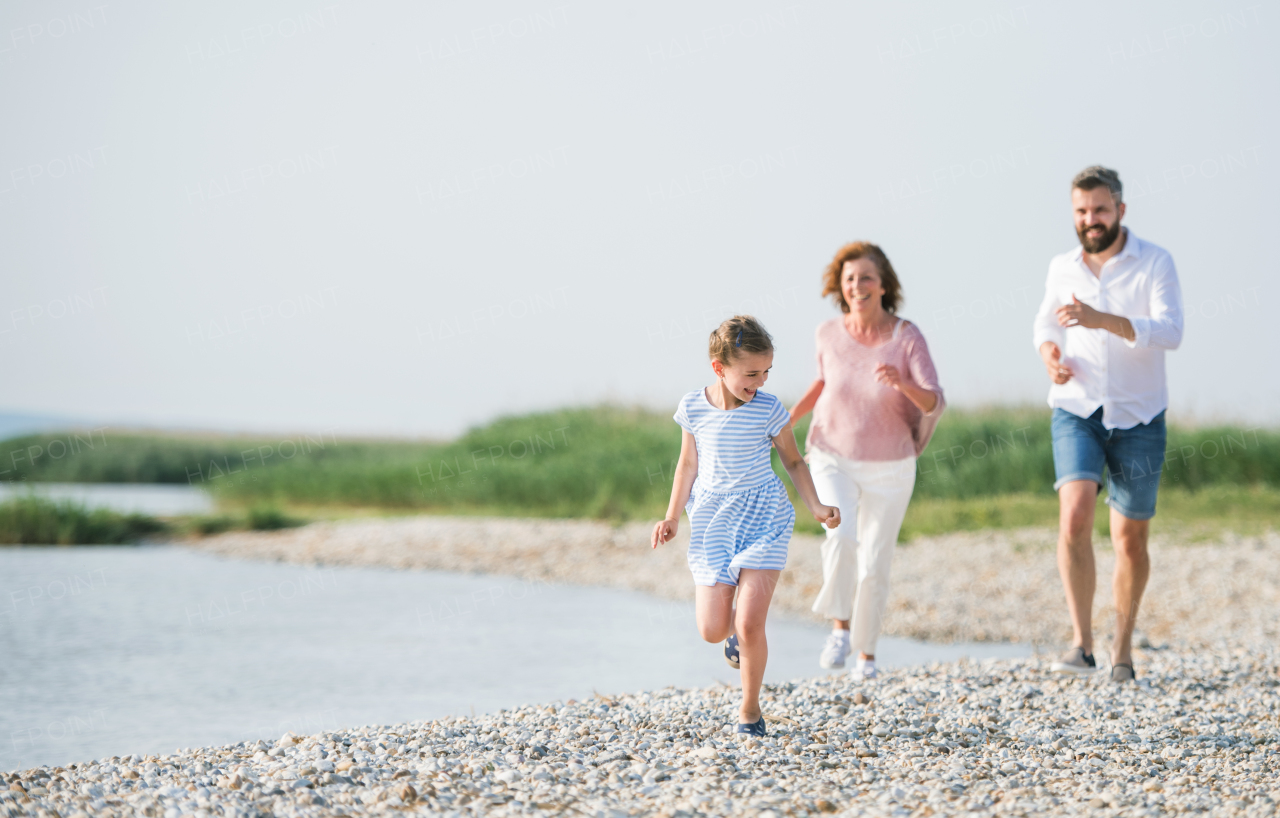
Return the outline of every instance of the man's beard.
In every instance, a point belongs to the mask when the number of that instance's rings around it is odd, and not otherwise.
[[[1077,231],[1079,239],[1084,250],[1089,253],[1094,254],[1103,252],[1113,244],[1119,236],[1121,228],[1119,220],[1118,220],[1100,236],[1095,238],[1088,235],[1088,230],[1097,225]]]

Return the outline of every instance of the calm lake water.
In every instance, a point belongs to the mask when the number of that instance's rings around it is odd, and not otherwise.
[[[168,516],[194,514],[211,514],[215,508],[214,500],[205,492],[192,486],[155,484],[86,484],[78,483],[0,482],[0,501],[32,493],[56,501],[71,500],[90,508],[103,507],[123,513],[141,513],[159,516]]]
[[[492,711],[521,704],[665,687],[737,683],[737,673],[724,664],[719,647],[702,643],[695,630],[692,607],[632,592],[531,583],[509,578],[355,568],[316,568],[227,560],[176,547],[144,547],[0,548],[0,770],[215,744],[300,732]],[[770,656],[767,681],[780,681],[823,673],[815,661],[827,628],[775,615],[769,622]],[[1015,645],[932,645],[885,638],[877,656],[887,666],[941,659],[1025,656],[1029,649]]]

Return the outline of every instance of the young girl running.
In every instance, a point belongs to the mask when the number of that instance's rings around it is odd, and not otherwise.
[[[839,509],[819,502],[808,468],[798,452],[787,411],[775,396],[759,391],[767,379],[774,353],[771,337],[752,316],[737,316],[722,323],[710,336],[710,357],[716,383],[684,396],[673,419],[683,428],[682,445],[666,519],[656,524],[651,540],[654,548],[676,536],[681,507],[688,511],[691,528],[688,562],[696,585],[696,614],[699,631],[707,642],[723,642],[727,662],[740,670],[743,695],[737,732],[760,736],[767,734],[758,698],[768,653],[765,635],[766,614],[781,570],[784,566],[796,514],[782,482],[771,469],[770,453],[775,445],[794,486],[815,519],[833,529],[840,523]]]

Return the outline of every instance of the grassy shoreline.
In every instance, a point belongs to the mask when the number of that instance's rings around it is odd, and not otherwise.
[[[1229,531],[1239,535],[1256,535],[1280,527],[1280,489],[1268,487],[1214,486],[1193,493],[1176,487],[1162,488],[1158,499],[1157,512],[1151,527],[1153,533],[1176,530],[1194,539],[1212,538]],[[1055,494],[1016,493],[963,500],[928,498],[913,498],[898,541],[906,542],[919,537],[962,531],[1032,527],[1056,528],[1058,524],[1058,502]],[[1109,535],[1109,512],[1104,494],[1098,498],[1094,527],[1100,535]],[[820,533],[816,521],[796,528],[807,533]]]
[[[680,437],[668,414],[632,408],[601,406],[500,418],[450,441],[341,439],[328,434],[276,438],[119,432],[106,429],[21,436],[3,442],[0,479],[24,482],[186,483],[212,492],[221,510],[215,517],[177,521],[176,530],[209,533],[225,529],[278,527],[321,516],[373,513],[582,518],[619,522],[660,517],[667,503]],[[947,531],[1057,524],[1048,410],[1040,407],[994,407],[980,410],[948,410],[918,464],[917,483],[901,539]],[[1223,425],[1191,428],[1171,425],[1157,524],[1260,531],[1280,520],[1280,430]],[[799,506],[797,530],[816,533],[818,527]],[[1107,531],[1107,513],[1101,507],[1097,527]],[[808,417],[795,430],[803,445]],[[59,513],[68,520],[80,518],[70,510]]]
[[[163,533],[170,528],[165,521],[143,514],[122,514],[103,508],[89,509],[70,501],[55,501],[33,496],[12,498],[0,504],[0,545],[103,545],[135,543],[147,537]]]
[[[235,530],[268,531],[299,526],[310,522],[403,517],[407,515],[458,516],[482,518],[524,516],[501,513],[502,509],[476,508],[431,512],[418,509],[370,507],[289,505],[285,506],[225,507],[215,515],[163,518],[43,501],[43,508],[15,509],[24,499],[0,503],[0,545],[130,544],[165,537],[209,536]],[[1277,529],[1280,518],[1280,490],[1264,487],[1225,487],[1193,493],[1175,488],[1162,491],[1152,533],[1176,532],[1183,542],[1215,540],[1228,532],[1240,536],[1254,536]],[[1056,495],[1020,493],[961,500],[916,497],[911,501],[898,542],[955,532],[1041,527],[1056,528],[1058,511]],[[796,533],[818,535],[825,532],[798,503]],[[1099,498],[1095,527],[1101,536],[1110,534],[1105,496]]]

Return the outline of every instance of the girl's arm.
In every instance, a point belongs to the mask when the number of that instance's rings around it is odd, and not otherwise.
[[[819,378],[814,381],[800,400],[792,409],[790,413],[792,419],[792,423],[796,423],[812,410],[823,390],[825,383],[823,379]]]
[[[682,430],[682,446],[678,462],[675,470],[671,498],[665,519],[655,525],[651,544],[653,548],[672,539],[676,534],[681,513],[688,501],[693,483],[697,475],[698,463],[696,444],[694,436],[686,430]]]
[[[779,454],[782,463],[801,498],[816,520],[832,530],[840,524],[840,513],[837,507],[824,505],[818,499],[809,469],[798,451],[791,426],[789,422],[773,439],[773,443]]]

